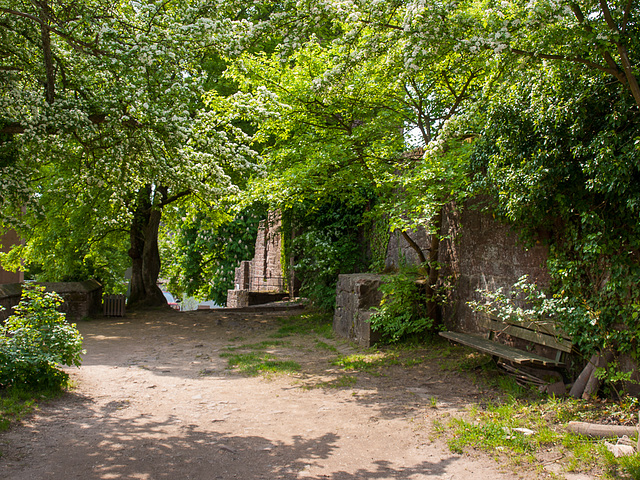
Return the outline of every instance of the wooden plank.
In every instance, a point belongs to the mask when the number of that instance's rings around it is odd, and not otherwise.
[[[121,317],[125,316],[125,305],[126,299],[125,295],[105,295],[103,301],[104,316],[114,316]]]
[[[496,332],[503,333],[535,343],[546,346],[569,353],[572,351],[572,342],[559,337],[550,335],[511,324],[507,324],[486,318],[481,321],[481,325],[490,330]]]
[[[504,323],[525,328],[547,334],[556,337],[561,337],[570,341],[572,340],[570,336],[557,327],[556,323],[552,321],[521,321],[509,319],[503,320],[494,315],[485,315],[489,318],[500,323]]]
[[[440,332],[439,334],[445,338],[468,346],[491,355],[500,357],[518,364],[525,365],[558,366],[563,363],[556,360],[548,358],[489,340],[483,338],[475,335],[455,332]]]

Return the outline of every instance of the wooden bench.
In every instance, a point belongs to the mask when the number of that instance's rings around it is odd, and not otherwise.
[[[479,325],[483,327],[489,332],[485,335],[451,332],[440,332],[441,336],[455,342],[460,343],[493,356],[498,357],[519,365],[538,367],[561,367],[565,365],[564,356],[572,351],[572,343],[570,337],[558,330],[552,322],[526,322],[504,321],[486,316],[480,320]],[[543,345],[556,351],[556,358],[548,358],[535,353],[510,346],[498,341],[506,335],[525,340],[531,344]]]

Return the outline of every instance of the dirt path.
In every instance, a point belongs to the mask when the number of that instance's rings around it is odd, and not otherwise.
[[[445,419],[481,393],[470,381],[454,373],[444,373],[428,361],[412,367],[390,366],[382,377],[365,373],[349,374],[329,362],[338,355],[355,352],[348,345],[310,335],[291,336],[268,348],[278,358],[295,360],[303,366],[300,374],[248,377],[228,370],[227,359],[219,357],[231,346],[247,346],[271,338],[278,327],[277,313],[247,314],[220,311],[131,315],[127,318],[96,320],[79,324],[87,351],[82,368],[70,370],[77,386],[72,394],[43,406],[25,425],[0,435],[0,479],[320,479],[495,479],[519,478],[511,470],[500,470],[495,462],[483,456],[450,454],[442,440],[433,435],[430,422],[437,418]]]

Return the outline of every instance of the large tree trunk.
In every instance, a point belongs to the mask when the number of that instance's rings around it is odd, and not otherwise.
[[[152,186],[148,185],[139,191],[130,231],[130,246],[129,255],[132,261],[132,276],[130,284],[130,292],[128,303],[129,307],[150,307],[167,305],[166,299],[157,284],[161,264],[158,245],[158,235],[161,216],[161,208],[152,206]]]

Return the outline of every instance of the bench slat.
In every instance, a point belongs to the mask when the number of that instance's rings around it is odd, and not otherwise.
[[[557,366],[563,365],[563,363],[554,359],[547,358],[536,354],[505,345],[474,335],[455,332],[440,332],[439,334],[443,337],[495,356],[511,361],[517,364],[526,365]]]
[[[572,351],[572,342],[560,337],[558,337],[512,324],[507,324],[486,318],[480,319],[479,324],[484,327],[498,333],[503,333],[535,343],[549,347],[569,353]]]
[[[493,315],[485,315],[485,316],[496,322],[517,326],[556,337],[557,338],[563,338],[571,343],[572,338],[570,336],[557,327],[556,323],[552,321],[521,321],[508,319],[501,319]]]

